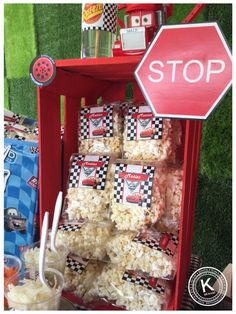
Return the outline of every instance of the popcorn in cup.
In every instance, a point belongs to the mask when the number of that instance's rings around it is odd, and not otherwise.
[[[42,284],[41,280],[40,282],[38,271],[32,269],[21,273],[13,275],[6,283],[4,293],[9,305],[9,310],[59,310],[60,304],[61,295],[64,283],[63,275],[59,271],[54,269],[49,268],[45,270],[45,277],[47,281],[50,288]]]
[[[57,252],[52,251],[49,246],[49,244],[47,244],[46,252],[45,265],[46,268],[53,268],[64,274],[66,264],[67,256],[69,252],[68,248],[62,245],[62,243],[59,247],[58,245]],[[27,269],[38,269],[40,245],[40,241],[38,241],[29,246],[25,247],[21,255],[21,258],[24,263],[24,267]]]

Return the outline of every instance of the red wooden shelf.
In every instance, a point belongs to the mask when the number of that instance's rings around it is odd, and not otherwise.
[[[81,97],[86,97],[86,104],[94,104],[98,97],[102,96],[104,100],[121,100],[125,98],[125,87],[128,81],[134,82],[134,98],[138,100],[144,100],[141,92],[134,80],[134,71],[141,59],[140,55],[132,57],[123,57],[92,59],[82,59],[60,60],[56,60],[57,73],[55,79],[48,87],[38,88],[39,143],[40,155],[39,159],[40,201],[40,222],[42,225],[42,219],[45,211],[50,211],[50,224],[52,220],[55,202],[58,192],[62,189],[66,192],[66,185],[68,174],[68,168],[70,156],[74,153],[78,152],[78,125],[80,110]],[[170,304],[169,309],[179,309],[184,289],[191,256],[194,222],[194,213],[196,198],[199,153],[200,149],[201,129],[201,121],[189,120],[182,121],[183,130],[182,157],[184,169],[183,188],[181,215],[181,223],[179,237],[180,239],[179,244],[178,267],[176,276],[174,293]],[[63,150],[62,147],[60,128],[61,124],[60,117],[60,95],[64,95],[64,129]]]
[[[79,59],[75,59],[57,60],[56,63],[57,68],[69,72],[73,73],[77,73],[82,76],[86,76],[97,79],[113,81],[126,80],[134,80],[133,74],[135,69],[136,69],[137,65],[141,59],[141,56],[130,56],[128,57],[123,57],[103,58]]]

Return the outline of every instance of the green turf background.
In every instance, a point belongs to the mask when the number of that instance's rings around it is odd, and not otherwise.
[[[29,77],[29,66],[32,60],[36,55],[45,53],[55,59],[80,58],[80,45],[81,5],[77,4],[5,4],[4,11],[5,40],[4,45],[5,56],[4,71],[4,106],[14,111],[37,119],[37,106],[36,89]],[[199,183],[195,221],[195,232],[193,246],[193,252],[203,257],[204,264],[222,269],[231,261],[232,207],[231,201],[232,197],[231,193],[232,187],[231,179],[232,175],[232,93],[230,92],[207,122],[203,122],[203,128],[199,176]],[[232,6],[228,4],[209,4],[195,21],[217,21],[221,27],[230,45],[232,44]],[[167,21],[172,24],[181,22],[188,13],[193,8],[194,4],[174,4],[174,15]]]

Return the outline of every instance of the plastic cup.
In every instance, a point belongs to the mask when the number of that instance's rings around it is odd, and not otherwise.
[[[45,264],[45,268],[52,268],[57,270],[63,274],[64,274],[66,264],[67,256],[69,252],[69,251],[66,247],[62,246],[58,247],[58,252],[56,253],[52,252],[48,244],[47,246]],[[40,241],[38,241],[29,246],[25,247],[21,254],[21,258],[24,264],[25,269],[33,269],[38,270],[39,252],[40,245]],[[33,253],[33,256],[29,253]]]
[[[4,254],[4,288],[6,283],[9,279],[11,277],[14,275],[19,273],[22,267],[22,263],[20,259],[18,257],[11,255]],[[8,307],[7,300],[4,296],[4,309],[7,309]]]
[[[51,292],[46,286],[45,288],[41,282],[38,283],[41,285],[40,289],[35,287],[38,276],[38,271],[32,269],[18,274],[13,275],[6,283],[5,288],[4,294],[8,302],[9,310],[59,310],[60,307],[61,295],[64,283],[64,279],[62,274],[57,270],[49,268],[45,270],[45,276],[49,284],[52,288]],[[25,279],[30,280],[30,286],[28,290],[26,290],[26,284]]]

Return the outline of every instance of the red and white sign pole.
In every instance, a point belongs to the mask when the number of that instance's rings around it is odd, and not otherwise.
[[[135,76],[138,83],[147,102],[150,106],[155,116],[162,117],[193,119],[206,119],[214,109],[231,86],[232,82],[232,66],[231,53],[223,35],[217,23],[199,23],[195,24],[165,25],[161,27],[137,68],[135,72]]]

